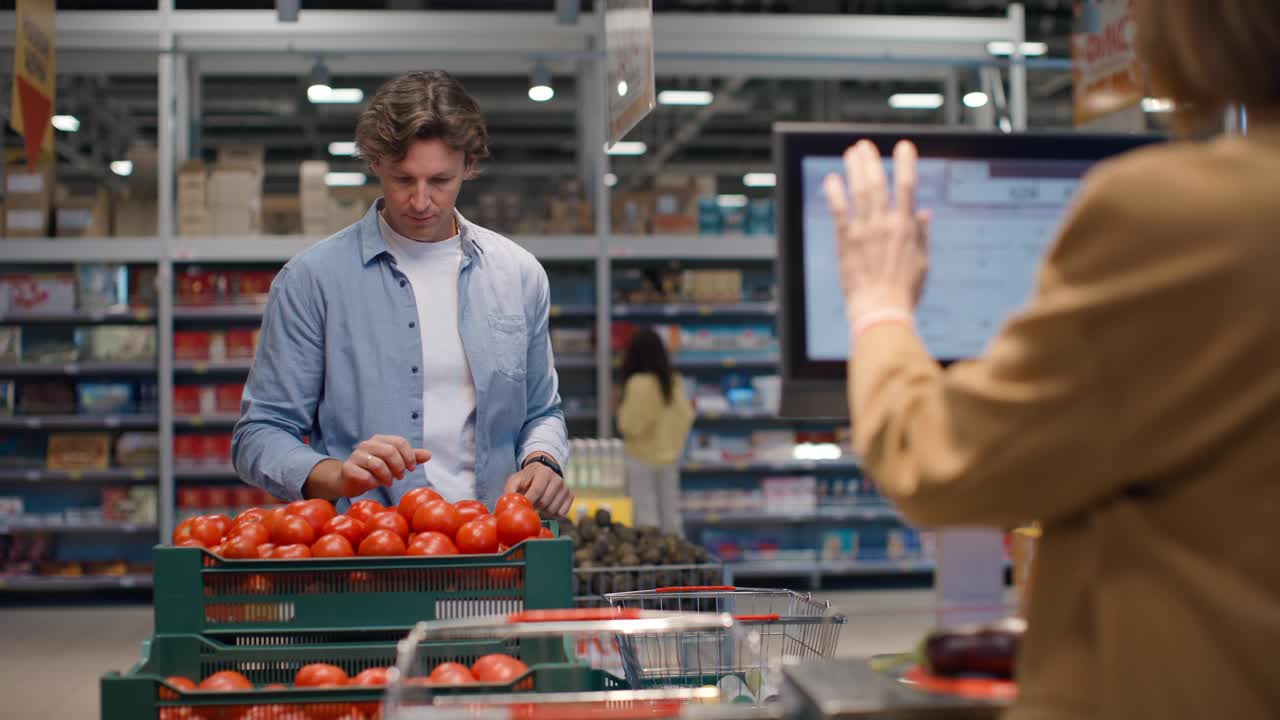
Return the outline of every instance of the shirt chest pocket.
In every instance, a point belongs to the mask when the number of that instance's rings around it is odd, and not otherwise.
[[[489,317],[490,343],[495,369],[502,375],[517,381],[524,381],[527,372],[528,336],[524,316],[519,314],[490,313]]]

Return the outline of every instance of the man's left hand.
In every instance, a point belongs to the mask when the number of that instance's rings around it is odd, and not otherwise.
[[[508,493],[515,492],[525,495],[531,502],[535,508],[553,517],[565,517],[574,501],[574,496],[562,477],[549,467],[540,463],[529,463],[521,470],[507,478],[504,489]]]

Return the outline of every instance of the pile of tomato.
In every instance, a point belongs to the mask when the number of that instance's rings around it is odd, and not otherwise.
[[[204,548],[227,559],[276,559],[335,558],[361,556],[428,556],[499,553],[525,540],[554,537],[525,496],[514,492],[500,496],[492,515],[483,503],[472,499],[450,504],[430,488],[417,488],[406,493],[395,508],[388,508],[373,500],[356,500],[345,514],[338,514],[332,504],[322,499],[301,500],[269,510],[262,508],[245,509],[234,518],[219,514],[194,517],[183,521],[172,535],[173,545]]]

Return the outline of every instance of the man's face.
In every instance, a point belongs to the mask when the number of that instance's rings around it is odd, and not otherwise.
[[[448,239],[454,235],[454,206],[465,177],[473,164],[462,151],[453,149],[439,139],[413,140],[404,158],[397,162],[387,159],[378,161],[372,168],[381,183],[385,204],[383,215],[388,224],[398,233],[415,241],[432,242]]]

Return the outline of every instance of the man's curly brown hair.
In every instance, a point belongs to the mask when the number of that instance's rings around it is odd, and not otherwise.
[[[462,151],[466,156],[471,178],[475,174],[474,162],[489,157],[488,133],[478,104],[455,78],[443,70],[412,72],[389,81],[381,86],[359,118],[356,129],[356,142],[359,153],[371,166],[382,160],[397,162],[405,157],[414,140],[439,139],[452,149]]]

